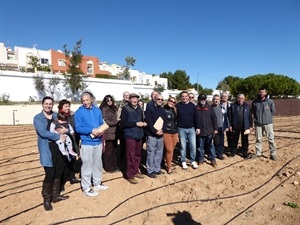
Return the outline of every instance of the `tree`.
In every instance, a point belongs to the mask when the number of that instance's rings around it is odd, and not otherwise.
[[[272,97],[277,98],[283,98],[292,97],[294,98],[300,95],[300,87],[299,83],[295,80],[289,77],[282,75],[277,75],[273,73],[267,74],[260,74],[248,77],[244,79],[241,79],[234,84],[231,88],[231,95],[235,96],[240,93],[244,94],[246,98],[250,99],[254,99],[257,95],[259,88],[263,86],[267,88],[268,92]]]
[[[34,86],[37,91],[40,98],[41,98],[49,94],[54,98],[54,93],[55,93],[60,82],[60,78],[54,76],[48,79],[48,83],[43,75],[38,75],[33,77],[34,82]]]
[[[181,90],[185,90],[191,87],[193,87],[192,86],[189,80],[190,80],[190,78],[186,73],[184,70],[176,70],[174,74],[173,75],[172,80],[173,84],[172,84],[175,89]]]
[[[68,50],[66,44],[63,46],[65,55],[67,60],[67,73],[65,76],[64,86],[68,88],[72,93],[72,98],[74,101],[76,93],[80,90],[84,90],[87,86],[85,81],[86,77],[83,73],[80,67],[82,60],[83,54],[82,56],[81,51],[80,49],[82,45],[82,39],[78,41],[77,41],[72,51]]]
[[[119,79],[123,79],[128,80],[130,79],[130,70],[132,65],[133,67],[136,61],[136,59],[130,56],[126,56],[125,58],[126,66],[124,66],[124,68],[123,72],[122,72],[118,74],[119,78]]]
[[[37,71],[39,66],[40,66],[39,62],[39,58],[36,56],[30,55],[32,56],[29,56],[30,61],[28,63],[33,69],[35,73]]]
[[[199,94],[203,92],[203,88],[201,84],[197,83],[196,84],[195,82],[193,86],[194,88],[197,92]]]
[[[230,75],[226,77],[221,81],[219,82],[216,88],[218,90],[226,91],[230,91],[230,86],[236,84],[234,83],[238,81],[242,78],[236,77]]]
[[[161,93],[164,92],[165,88],[163,85],[159,84],[157,85],[153,88],[153,92],[154,91]]]

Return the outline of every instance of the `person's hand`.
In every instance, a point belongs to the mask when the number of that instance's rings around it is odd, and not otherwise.
[[[59,127],[61,128],[58,128],[57,127],[56,132],[60,134],[64,134],[68,133],[69,130],[68,129],[64,127]]]
[[[147,125],[147,123],[145,122],[143,122],[143,126],[146,127]]]
[[[66,135],[62,134],[60,136],[60,140],[63,142],[65,142],[67,137]]]
[[[251,134],[254,130],[251,126],[250,131]]]
[[[229,130],[229,128],[226,128],[224,132],[228,132]]]
[[[230,125],[229,129],[232,133],[232,127]]]
[[[200,129],[196,129],[196,135],[199,135],[201,131]]]
[[[218,130],[214,130],[214,134],[217,134],[218,132]]]
[[[163,136],[163,131],[161,129],[157,131],[156,134],[157,135],[161,136],[162,134]]]
[[[100,133],[97,128],[95,128],[92,130],[92,134],[95,136],[99,136]]]
[[[143,127],[144,126],[144,122],[138,122],[135,124],[139,127]]]

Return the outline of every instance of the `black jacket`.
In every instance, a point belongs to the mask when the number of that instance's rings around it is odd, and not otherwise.
[[[200,105],[197,105],[196,110],[196,118],[197,124],[196,128],[199,129],[200,129],[200,136],[205,136],[212,135],[214,132],[214,130],[218,130],[218,126],[217,117],[214,110],[212,108],[207,102],[204,106],[205,107],[200,107]]]

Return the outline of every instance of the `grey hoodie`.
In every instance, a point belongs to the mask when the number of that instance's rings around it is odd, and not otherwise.
[[[258,125],[267,125],[273,123],[273,122],[272,118],[275,113],[275,107],[274,102],[270,99],[266,97],[262,102],[259,98],[258,98],[253,101],[252,104],[252,110],[254,117],[254,123]]]

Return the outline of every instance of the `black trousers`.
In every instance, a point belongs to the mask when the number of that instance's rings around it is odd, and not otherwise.
[[[117,162],[117,140],[105,140],[106,145],[105,146],[105,151],[103,155],[103,165],[104,169],[108,172],[114,171],[118,169]]]
[[[246,135],[244,135],[244,129],[240,128],[236,129],[232,131],[231,150],[231,153],[236,155],[237,149],[239,138],[241,135],[242,149],[242,153],[245,154],[248,152],[249,143],[248,138],[248,134]]]
[[[52,159],[53,167],[44,167],[45,174],[44,183],[51,183],[55,180],[53,179],[60,179],[62,174],[64,170],[65,163],[63,159],[63,156],[59,150],[59,149],[56,143],[52,142],[49,142],[49,145],[51,153]]]

